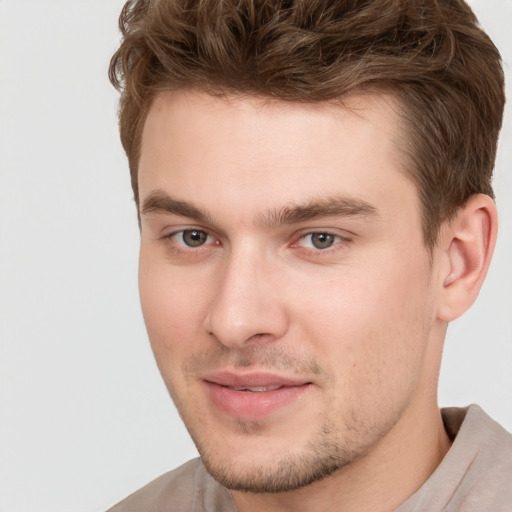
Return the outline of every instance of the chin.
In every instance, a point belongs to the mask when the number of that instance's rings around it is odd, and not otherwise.
[[[330,442],[324,438],[310,443],[303,449],[294,453],[285,448],[286,453],[277,456],[278,450],[264,450],[266,454],[256,450],[251,446],[241,454],[234,453],[233,447],[226,442],[226,453],[218,453],[218,445],[214,453],[196,443],[203,463],[212,477],[225,487],[231,490],[254,493],[279,493],[293,491],[307,486],[331,475],[357,458],[357,454],[348,452],[338,445]]]

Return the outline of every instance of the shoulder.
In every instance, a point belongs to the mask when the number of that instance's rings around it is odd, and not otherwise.
[[[446,431],[453,440],[452,446],[442,462],[436,470],[419,490],[394,512],[418,512],[426,510],[434,512],[480,512],[489,510],[495,512],[512,512],[512,435],[490,417],[478,406],[473,405],[465,409],[451,408],[442,411]]]
[[[453,459],[463,459],[470,453],[474,456],[467,463],[467,469],[476,468],[486,468],[486,474],[506,472],[508,476],[512,476],[512,434],[491,418],[477,405],[473,405],[464,410],[455,408],[443,410],[443,416],[448,434],[452,423],[461,425],[455,432],[456,436],[451,450]],[[512,486],[508,486],[512,490]]]
[[[229,510],[232,502],[229,492],[214,480],[208,473],[199,459],[194,459],[157,478],[110,509],[108,512],[201,512],[207,510]]]
[[[476,511],[489,510],[496,512],[504,511],[508,512],[512,511],[512,435],[499,424],[488,416],[480,407],[473,405],[469,409],[455,442],[460,438],[460,444],[457,448],[460,460],[463,456],[461,453],[472,454],[473,458],[468,463],[464,476],[461,481],[460,510]]]

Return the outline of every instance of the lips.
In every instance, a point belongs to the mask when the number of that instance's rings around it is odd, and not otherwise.
[[[215,408],[231,417],[248,420],[260,420],[293,405],[311,386],[310,382],[267,373],[255,373],[241,374],[230,372],[216,372],[206,376],[203,381],[206,388],[207,394]]]
[[[233,386],[226,386],[236,391],[244,391],[257,392],[261,392],[272,391],[278,389],[283,386],[255,386],[249,387],[241,386],[243,387]]]

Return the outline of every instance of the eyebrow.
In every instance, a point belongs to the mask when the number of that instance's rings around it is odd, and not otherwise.
[[[171,214],[191,218],[201,222],[211,222],[211,217],[206,211],[193,205],[192,203],[175,199],[171,197],[161,190],[157,190],[148,195],[148,196],[143,203],[140,212],[142,216],[154,213],[160,213]]]
[[[378,212],[376,208],[370,204],[362,200],[349,197],[335,197],[328,198],[310,201],[302,204],[291,204],[265,214],[259,219],[260,223],[270,228],[278,226],[298,223],[324,217],[378,217]]]
[[[376,208],[370,204],[362,200],[350,197],[341,197],[335,196],[330,198],[316,199],[300,204],[289,204],[277,209],[271,210],[261,215],[257,220],[257,224],[270,228],[293,224],[324,217],[371,217],[375,218],[379,216]],[[172,214],[193,219],[199,222],[213,223],[213,218],[207,211],[197,207],[193,203],[172,198],[162,190],[157,190],[148,195],[142,204],[141,215],[148,215],[154,213]]]

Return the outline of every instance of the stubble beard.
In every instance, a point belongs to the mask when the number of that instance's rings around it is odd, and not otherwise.
[[[367,454],[373,444],[381,438],[391,426],[374,424],[358,411],[352,410],[341,424],[329,414],[324,415],[316,431],[311,433],[310,438],[302,447],[294,446],[293,451],[284,449],[284,453],[272,454],[268,461],[258,464],[251,462],[250,455],[231,453],[228,440],[213,439],[197,420],[205,413],[195,408],[187,408],[168,381],[167,383],[171,396],[209,474],[227,489],[251,493],[280,493],[292,491],[308,486],[329,476]],[[304,368],[317,375],[323,375],[325,382],[330,382],[329,376],[313,361],[307,362],[291,360],[279,352],[279,357],[270,351],[264,351],[259,361],[261,366],[276,368]],[[265,422],[245,420],[238,420],[234,425],[236,436],[245,436],[250,440],[259,435],[265,443]],[[186,375],[195,375],[197,368],[203,369],[210,360],[216,362],[216,366],[221,367],[224,362],[220,358],[204,356],[188,360],[184,366]],[[246,360],[240,358],[235,362],[234,367],[245,367],[253,365],[256,359],[251,357]],[[344,415],[341,410],[335,416]]]
[[[359,446],[357,452],[345,448],[346,444],[339,436],[333,425],[324,425],[316,435],[309,441],[305,447],[296,453],[289,453],[278,456],[264,464],[245,466],[237,460],[236,454],[226,462],[219,462],[208,446],[204,446],[198,437],[191,433],[204,465],[211,476],[222,485],[231,490],[252,493],[280,493],[292,491],[305,487],[330,476],[363,455],[367,451]],[[257,422],[244,422],[239,423],[238,428],[249,436],[254,436],[261,427]]]

